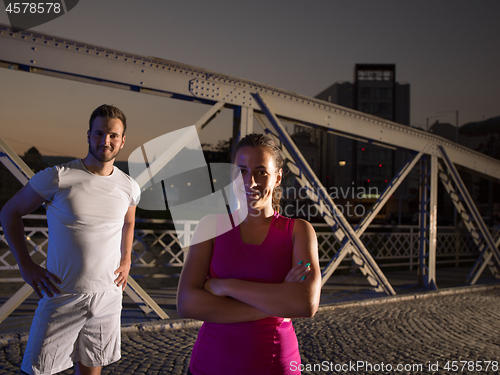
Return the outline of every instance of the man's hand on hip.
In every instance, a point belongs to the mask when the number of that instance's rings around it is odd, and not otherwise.
[[[59,294],[60,292],[59,288],[54,284],[60,284],[61,280],[56,276],[44,268],[39,266],[34,263],[20,267],[20,268],[23,279],[32,287],[39,298],[43,298],[43,294],[47,294],[49,297],[53,297],[55,294]]]
[[[114,273],[117,277],[114,281],[117,286],[118,287],[122,286],[122,291],[124,291],[126,287],[127,283],[127,279],[129,274],[131,264],[130,261],[126,261],[122,260],[119,267]]]

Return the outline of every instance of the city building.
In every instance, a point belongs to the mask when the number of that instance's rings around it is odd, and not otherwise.
[[[336,135],[321,129],[309,129],[310,143],[317,145],[317,164],[311,166],[325,187],[337,193],[332,196],[338,205],[345,206],[349,204],[360,205],[368,209],[376,200],[396,173],[411,156],[408,152],[383,147],[366,142]],[[410,122],[410,84],[396,82],[396,68],[394,64],[355,64],[353,82],[336,82],[318,94],[316,98],[373,115],[408,126]],[[408,211],[411,201],[418,201],[418,181],[413,173],[399,188],[393,199],[387,203],[387,213],[394,211]],[[294,134],[303,134],[307,129],[296,124]],[[365,212],[360,209],[352,217],[347,218],[354,221]],[[381,216],[386,214],[382,211]]]

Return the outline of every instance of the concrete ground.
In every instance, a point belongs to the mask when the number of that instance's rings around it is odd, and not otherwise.
[[[294,325],[298,336],[304,374],[361,373],[443,374],[456,372],[466,374],[500,374],[494,362],[500,360],[500,341],[498,334],[500,327],[500,283],[486,273],[474,287],[464,286],[468,268],[451,268],[437,270],[438,292],[430,292],[418,286],[416,271],[385,272],[397,295],[390,297],[372,291],[365,278],[357,275],[333,276],[323,288],[320,310],[313,319],[294,319]],[[126,296],[122,317],[122,359],[104,369],[103,374],[184,374],[199,327],[201,323],[197,321],[178,319],[175,309],[176,288],[174,280],[148,281],[137,279],[171,318],[163,321],[152,314],[146,315]],[[34,294],[0,325],[0,374],[18,374],[32,316],[37,300]],[[1,285],[1,304],[21,285]],[[74,370],[67,370],[61,374],[71,374]],[[148,284],[162,288],[149,289]]]

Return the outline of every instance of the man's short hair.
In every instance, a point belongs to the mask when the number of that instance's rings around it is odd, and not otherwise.
[[[124,114],[121,110],[116,107],[112,105],[103,104],[94,110],[90,118],[89,123],[89,129],[91,132],[93,121],[98,117],[102,117],[110,119],[120,119],[123,124],[123,135],[125,135],[126,127],[126,118]]]

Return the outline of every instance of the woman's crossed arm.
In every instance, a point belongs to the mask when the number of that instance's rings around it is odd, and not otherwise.
[[[291,269],[283,283],[264,283],[252,282],[236,279],[207,279],[213,247],[213,238],[191,246],[180,278],[177,300],[178,313],[182,317],[190,318],[219,323],[230,323],[256,320],[270,316],[289,317],[309,317],[314,315],[319,305],[320,289],[320,274],[316,235],[313,228],[308,222],[301,220],[296,220],[293,232],[293,256],[295,266]]]

